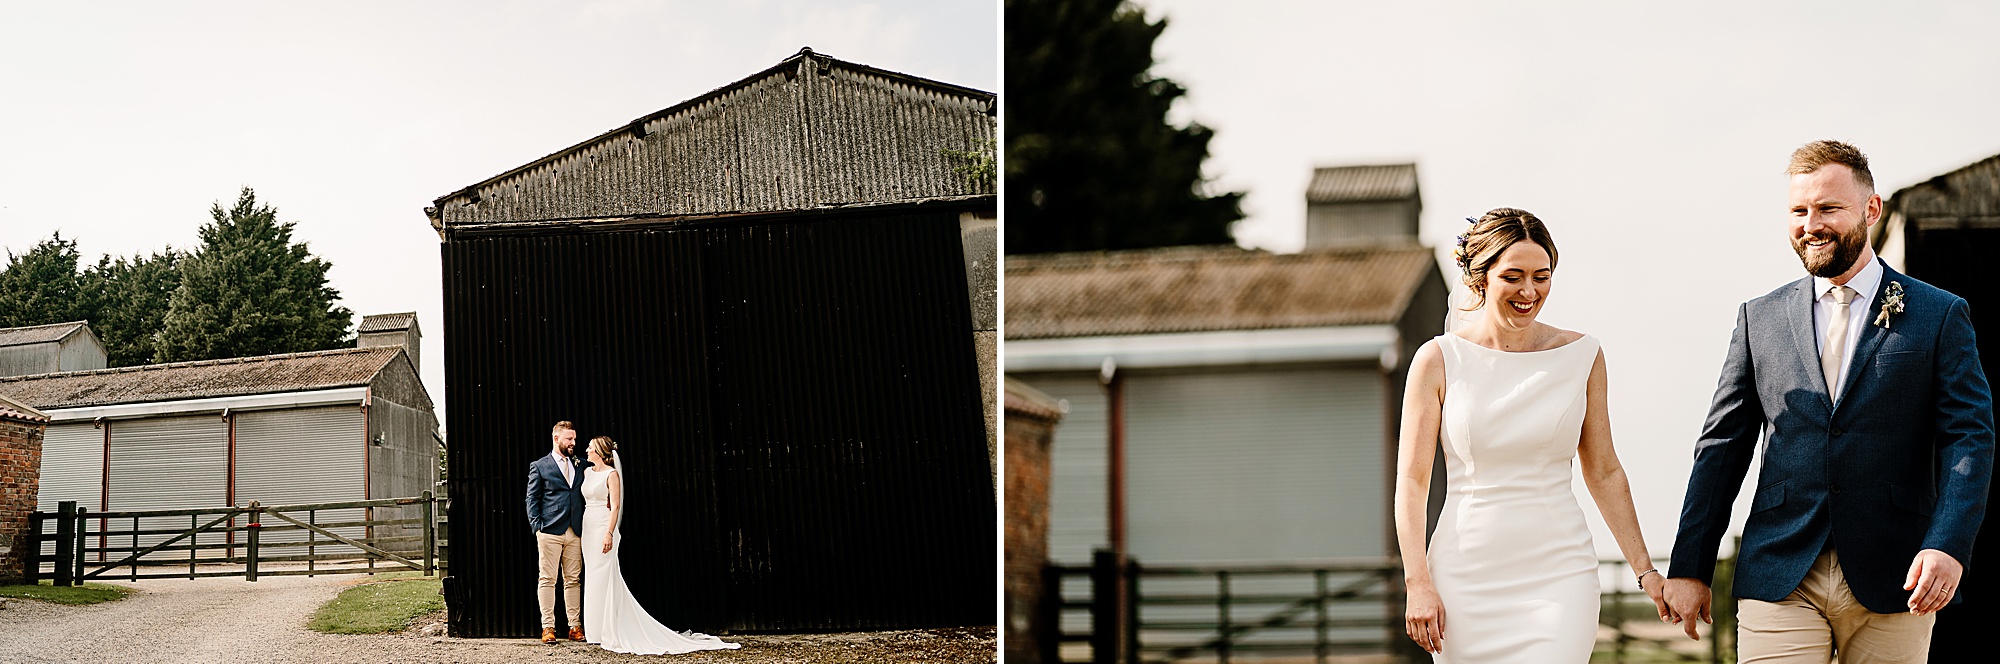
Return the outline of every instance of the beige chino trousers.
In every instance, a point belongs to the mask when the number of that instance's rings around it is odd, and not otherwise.
[[[1845,664],[1921,663],[1927,661],[1935,613],[1918,616],[1906,611],[1891,614],[1875,613],[1857,602],[1839,567],[1837,554],[1830,550],[1821,554],[1796,590],[1779,602],[1740,599],[1738,609],[1739,630],[1738,641],[1741,664],[1826,664],[1834,661]]]
[[[555,625],[556,580],[559,572],[563,583],[563,594],[568,625],[573,628],[581,627],[581,590],[582,552],[580,536],[572,529],[566,529],[562,536],[536,531],[539,558],[538,599],[541,615],[541,624],[544,629],[553,629]]]

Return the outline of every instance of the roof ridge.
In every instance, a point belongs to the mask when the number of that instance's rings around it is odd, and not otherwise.
[[[0,383],[13,382],[59,376],[67,377],[71,376],[104,375],[207,366],[217,366],[229,364],[245,364],[253,362],[268,362],[312,356],[332,356],[347,354],[402,350],[399,346],[378,346],[365,348],[345,348],[243,357],[221,358],[85,370],[0,377]]]
[[[23,330],[47,327],[53,327],[71,325],[89,325],[89,319],[78,319],[80,320],[63,322],[0,328],[1,331]]]

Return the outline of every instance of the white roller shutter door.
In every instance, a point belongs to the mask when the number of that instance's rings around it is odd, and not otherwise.
[[[80,508],[97,511],[102,507],[103,493],[104,431],[87,422],[49,425],[44,434],[36,511],[54,513],[62,501],[76,501]],[[53,559],[56,543],[51,540],[42,542],[42,556]],[[51,535],[56,531],[55,522],[49,521],[44,526]]]
[[[1313,368],[1133,376],[1126,382],[1129,541],[1132,554],[1147,562],[1286,561],[1338,557],[1387,555],[1388,512],[1385,485],[1389,469],[1385,458],[1383,377],[1372,369]]]
[[[1107,482],[1106,403],[1103,390],[1094,374],[1016,376],[1052,397],[1068,402],[1069,409],[1057,427],[1050,451],[1049,510],[1049,558],[1052,563],[1073,565],[1090,564],[1092,550],[1107,546]]]
[[[37,511],[55,512],[60,501],[76,501],[80,507],[95,511],[102,507],[103,491],[104,431],[87,422],[50,425],[47,429],[42,443],[42,462],[40,470]]]
[[[216,415],[110,421],[109,511],[123,511],[226,507],[228,472],[228,423]],[[190,517],[151,517],[140,520],[140,527],[147,530],[184,529],[191,527]],[[172,535],[147,535],[137,538],[141,547],[167,540]],[[186,559],[186,552],[159,552],[148,559]],[[130,530],[132,519],[119,519],[108,525],[113,530]],[[111,546],[131,546],[130,537],[112,537]],[[224,555],[222,550],[204,551],[204,557]]]
[[[273,506],[365,500],[365,456],[367,451],[364,418],[358,406],[247,411],[236,415],[237,474],[235,495],[239,505],[254,500],[266,506]],[[364,509],[323,510],[314,515],[317,523],[363,521]],[[267,534],[264,542],[296,542],[308,539],[303,531],[280,531]],[[350,538],[364,537],[364,527],[340,527],[332,530]],[[355,552],[346,545],[314,546],[314,553]],[[269,555],[301,555],[308,552],[304,547],[285,547],[283,551],[270,550]],[[287,513],[300,521],[308,521],[308,513]],[[266,525],[290,525],[274,518],[266,518]],[[396,518],[383,512],[377,518]],[[318,542],[330,541],[324,536],[317,536]]]

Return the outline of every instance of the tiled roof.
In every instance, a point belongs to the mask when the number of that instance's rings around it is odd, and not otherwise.
[[[1010,376],[1004,379],[1004,409],[1010,415],[1019,414],[1052,423],[1060,421],[1065,416],[1061,402],[1026,383]]]
[[[0,378],[0,392],[38,409],[51,409],[261,394],[365,386],[403,349],[399,345],[163,364]]]
[[[414,322],[416,317],[416,312],[407,312],[403,313],[381,314],[365,316],[358,328],[357,333],[365,333],[408,330]]]
[[[1418,183],[1415,163],[1393,165],[1325,167],[1317,168],[1307,191],[1308,203],[1327,203],[1396,200],[1417,196]]]
[[[0,419],[8,419],[33,423],[47,423],[50,417],[36,409],[0,394]]]
[[[89,324],[86,320],[70,322],[0,329],[0,347],[52,342],[59,341]]]
[[[1131,251],[1009,256],[1006,265],[1006,339],[1022,339],[1380,324],[1396,323],[1423,279],[1436,277],[1439,269],[1431,249],[1415,245],[1323,248],[1296,254],[1275,254],[1229,247],[1178,247]]]

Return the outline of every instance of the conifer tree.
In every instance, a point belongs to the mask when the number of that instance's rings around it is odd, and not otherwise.
[[[156,360],[166,362],[248,356],[330,349],[344,346],[353,312],[336,304],[340,293],[328,285],[327,274],[330,264],[312,254],[304,243],[291,243],[295,223],[279,221],[276,208],[258,203],[252,190],[245,186],[233,207],[226,209],[217,202],[211,209],[212,221],[199,230],[201,245],[180,262],[180,283],[173,292],[156,345]]]

